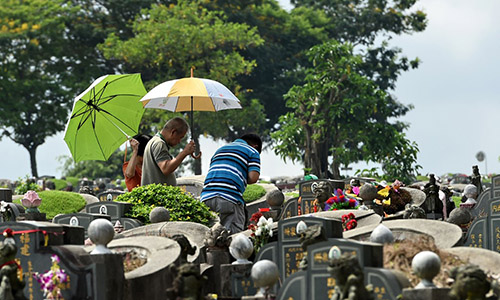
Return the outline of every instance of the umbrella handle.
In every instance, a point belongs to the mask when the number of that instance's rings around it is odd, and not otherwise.
[[[201,151],[196,155],[193,154],[195,153],[191,153],[191,157],[195,159],[199,159],[201,156],[202,152]]]

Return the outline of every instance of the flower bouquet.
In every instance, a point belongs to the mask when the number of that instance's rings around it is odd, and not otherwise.
[[[334,193],[334,196],[330,198],[326,201],[324,211],[332,210],[351,209],[355,209],[359,207],[359,202],[354,198],[350,198],[346,197],[341,189],[337,189]]]
[[[342,222],[343,230],[346,231],[356,228],[357,224],[357,222],[353,213],[349,213],[349,214],[342,215]]]
[[[250,220],[251,223],[249,224],[248,229],[252,230],[250,238],[252,240],[254,247],[254,252],[256,255],[263,245],[264,246],[268,241],[269,237],[273,237],[272,227],[273,221],[272,217],[267,219],[259,212],[253,214]]]
[[[63,300],[61,290],[65,287],[65,283],[68,282],[68,277],[64,270],[61,269],[59,265],[60,260],[57,255],[51,255],[52,265],[50,270],[42,274],[40,274],[37,272],[33,274],[34,277],[39,283],[46,299],[52,299]]]

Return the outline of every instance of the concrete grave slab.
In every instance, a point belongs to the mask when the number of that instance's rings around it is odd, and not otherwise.
[[[460,245],[462,240],[462,231],[459,226],[441,221],[422,219],[410,219],[406,220],[394,220],[381,222],[393,232],[395,240],[402,240],[408,238],[412,238],[419,235],[426,235],[432,237],[437,247],[441,249],[454,247]],[[368,226],[360,227],[347,231],[343,233],[344,238],[360,240],[365,241],[369,241],[371,232],[375,229],[378,224],[374,224]]]
[[[125,295],[124,299],[166,299],[166,289],[172,286],[173,279],[169,269],[170,265],[176,263],[180,256],[181,249],[178,243],[173,240],[161,237],[153,236],[136,236],[132,237],[113,240],[106,246],[115,253],[121,253],[130,249],[135,249],[142,252],[147,258],[147,263],[132,271],[125,273],[125,278],[127,282],[125,290]],[[86,247],[86,251],[91,251],[92,247]]]
[[[486,249],[469,247],[455,247],[444,250],[457,256],[461,259],[470,263],[478,266],[485,271],[496,275],[499,271],[498,267],[500,266],[500,253]]]
[[[194,262],[201,258],[204,262],[204,258],[199,257],[202,252],[200,250],[205,246],[204,241],[205,235],[210,229],[204,225],[192,222],[177,221],[175,222],[166,222],[150,224],[124,231],[120,234],[124,237],[149,236],[156,236],[167,237],[179,234],[184,234],[191,244],[197,248],[195,254],[188,256],[188,262]]]

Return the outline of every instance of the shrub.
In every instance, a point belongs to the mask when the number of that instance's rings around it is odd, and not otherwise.
[[[265,195],[266,194],[266,190],[261,186],[257,184],[247,185],[245,192],[243,194],[243,198],[246,203],[249,203],[259,199]]]
[[[20,195],[24,195],[28,190],[32,190],[37,192],[41,189],[40,188],[32,179],[31,180],[27,174],[24,179],[20,178],[18,179],[18,183],[15,189],[15,194]]]
[[[65,189],[67,185],[67,182],[65,180],[59,179],[50,179],[50,181],[54,182],[55,186],[55,190],[59,190],[60,191]]]
[[[46,213],[47,219],[51,219],[58,214],[66,214],[78,212],[82,210],[86,206],[86,202],[84,198],[80,194],[71,192],[59,191],[46,191],[38,192],[39,197],[43,200],[39,208],[40,212]],[[21,199],[17,199],[12,202],[15,202],[21,204]]]
[[[209,208],[203,203],[184,192],[181,188],[172,186],[157,184],[151,184],[144,186],[136,187],[130,192],[118,196],[114,201],[123,202],[127,202],[133,204],[132,208],[128,212],[126,216],[138,219],[144,223],[150,223],[149,214],[154,207],[162,206],[169,210],[170,214],[170,220],[175,221],[186,221],[199,223],[208,226],[213,216]]]
[[[71,183],[74,189],[75,188],[78,186],[79,182],[79,178],[77,177],[72,177],[68,176],[67,178],[66,176],[66,181]]]

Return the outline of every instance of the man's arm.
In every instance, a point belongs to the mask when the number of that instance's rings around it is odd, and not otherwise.
[[[185,158],[187,156],[193,153],[194,153],[195,148],[194,141],[190,141],[185,147],[176,157],[171,160],[166,160],[158,162],[158,166],[164,175],[167,176],[175,171],[179,166]]]
[[[256,171],[250,171],[248,175],[248,179],[247,180],[248,184],[252,184],[257,182],[260,176],[260,173]]]

